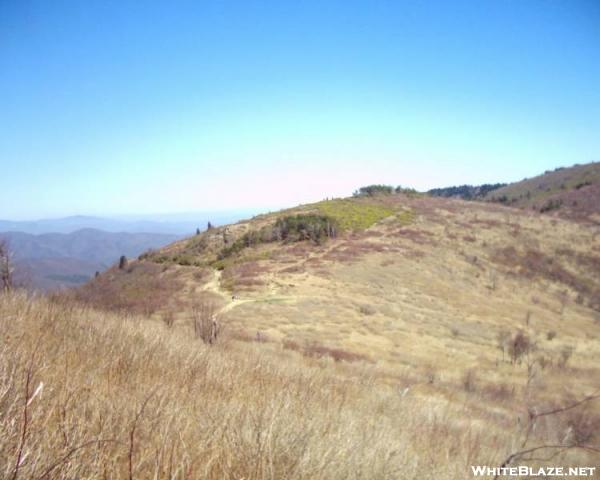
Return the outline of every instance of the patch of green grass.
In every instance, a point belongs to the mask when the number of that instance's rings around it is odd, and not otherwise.
[[[396,219],[399,224],[403,226],[409,225],[413,223],[415,219],[416,215],[415,214],[412,210],[405,210],[396,214]]]
[[[319,202],[313,205],[321,213],[335,219],[343,230],[363,230],[368,228],[385,218],[394,215],[395,211],[389,207],[375,202],[361,201],[354,199],[336,199]]]

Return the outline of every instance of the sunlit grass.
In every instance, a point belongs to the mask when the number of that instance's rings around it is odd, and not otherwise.
[[[312,205],[321,213],[335,219],[343,230],[363,230],[368,228],[380,221],[395,214],[394,209],[379,203],[365,199],[335,199],[319,202]]]

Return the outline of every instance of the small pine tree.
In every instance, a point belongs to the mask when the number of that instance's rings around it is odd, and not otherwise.
[[[123,255],[120,257],[119,264],[119,269],[121,269],[122,270],[126,268],[127,264],[127,259],[125,255]]]
[[[213,228],[213,226],[210,221],[208,221],[207,226],[207,230],[209,230]]]
[[[196,235],[200,235],[200,230],[198,227],[196,230]]]

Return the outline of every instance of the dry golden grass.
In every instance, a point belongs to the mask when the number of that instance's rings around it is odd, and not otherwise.
[[[497,336],[506,330],[513,335],[523,329],[537,344],[536,356],[546,365],[559,365],[564,349],[573,349],[569,375],[546,375],[558,389],[567,388],[582,394],[600,377],[598,336],[600,277],[597,270],[599,239],[589,226],[497,206],[436,199],[405,199],[406,204],[417,214],[413,225],[407,226],[385,221],[360,234],[347,235],[318,246],[303,244],[276,247],[267,259],[252,262],[252,283],[234,267],[224,270],[222,286],[248,284],[223,315],[232,327],[248,331],[252,337],[257,330],[270,339],[294,343],[305,349],[316,343],[324,348],[340,349],[366,357],[393,372],[399,367],[412,369],[416,375],[428,375],[433,369],[437,376],[457,381],[471,368],[480,369],[483,383],[489,378],[509,384],[516,378],[523,381],[527,374],[526,368],[504,365]],[[555,338],[547,340],[548,332],[555,332]],[[597,373],[590,378],[589,369]]]
[[[222,248],[224,228],[173,245],[155,255],[175,258],[191,254],[198,265],[151,264],[149,259],[131,264],[132,271],[109,272],[88,286],[97,306],[114,307],[113,291],[136,293],[125,297],[141,313],[146,302],[156,307],[150,318],[126,318],[72,306],[70,298],[62,308],[39,299],[31,303],[18,296],[2,300],[13,313],[3,319],[2,333],[27,340],[7,344],[5,364],[19,365],[20,373],[7,376],[16,380],[2,428],[11,428],[5,473],[9,477],[19,439],[24,372],[40,332],[45,332],[38,361],[46,362],[32,386],[43,380],[46,403],[33,400],[41,424],[50,425],[29,448],[48,466],[77,445],[106,437],[112,441],[95,447],[92,461],[87,445],[68,468],[89,468],[78,476],[129,476],[130,435],[136,412],[149,399],[135,429],[132,472],[142,478],[470,478],[470,463],[498,465],[522,446],[531,411],[543,412],[585,397],[600,388],[600,274],[600,237],[594,226],[490,204],[397,195],[378,200],[395,213],[363,231],[347,232],[320,245],[305,242],[282,244],[275,242],[247,248],[219,271],[201,262]],[[576,437],[599,445],[600,405],[592,401],[580,409],[541,419],[527,445],[557,444]],[[193,338],[191,305],[211,301],[230,340],[209,348]],[[65,398],[48,393],[47,387],[81,389],[84,403],[70,402],[73,428],[81,429],[68,444],[50,440],[62,434],[55,413]],[[551,464],[596,465],[599,459],[593,452],[569,448]],[[275,215],[265,215],[227,228],[231,238],[267,224]],[[516,338],[527,338],[532,346],[516,363],[508,360]],[[139,277],[147,268],[157,273],[152,283],[166,288],[145,288]],[[92,420],[78,425],[75,416]],[[56,327],[44,327],[51,317]]]
[[[524,411],[510,412],[525,390],[523,384],[507,396],[478,389],[476,377],[465,380],[465,392],[405,390],[408,377],[399,377],[392,385],[375,365],[364,363],[348,365],[323,358],[306,358],[271,343],[247,343],[230,340],[210,348],[194,338],[188,328],[169,329],[161,322],[145,318],[120,316],[16,294],[0,295],[0,477],[14,479],[60,478],[65,479],[121,478],[192,479],[318,479],[355,478],[458,479],[469,478],[471,464],[499,465],[517,446],[523,435],[515,420]],[[569,450],[552,460],[563,465],[594,465],[599,458],[579,450]],[[534,434],[537,443],[562,436],[570,424],[558,419]],[[590,428],[592,412],[585,410],[577,428]]]

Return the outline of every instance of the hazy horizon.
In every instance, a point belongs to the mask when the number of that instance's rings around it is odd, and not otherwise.
[[[357,186],[374,183],[397,184],[423,190],[451,185],[518,181],[557,167],[600,160],[600,47],[600,3],[583,0],[565,3],[523,2],[269,2],[251,5],[245,2],[148,2],[142,7],[134,2],[79,3],[3,2],[0,6],[0,170],[0,218],[23,219],[197,211],[288,206],[351,194]]]
[[[51,215],[44,217],[33,215],[17,217],[0,216],[0,221],[19,222],[55,221],[79,217],[85,217],[118,221],[144,222],[142,221],[161,222],[194,221],[193,218],[203,215],[229,215],[236,214],[241,215],[245,214],[250,215],[277,211],[303,204],[317,202],[327,198],[338,198],[349,197],[358,188],[367,184],[363,182],[363,184],[357,184],[355,188],[339,195],[324,195],[303,201],[284,205],[279,205],[215,209],[204,209],[172,211],[161,211],[140,213],[130,212],[110,212],[88,213],[77,210],[60,215]],[[485,182],[468,182],[442,183],[434,185],[426,189],[418,189],[418,191],[425,192],[430,189],[466,185],[482,185],[486,183],[508,183],[516,182],[543,174],[547,171],[551,171],[557,168],[570,167],[580,163],[557,165],[546,170],[537,172],[528,177],[492,180]],[[381,184],[414,188],[412,185],[406,184],[401,185],[390,180],[389,182],[375,182],[371,184]]]
[[[142,222],[146,221],[157,222],[179,222],[191,221],[199,216],[214,215],[249,214],[256,214],[265,211],[277,211],[288,206],[276,207],[236,208],[217,210],[204,210],[165,212],[137,213],[118,213],[112,214],[108,212],[96,214],[77,213],[44,217],[34,216],[16,218],[6,217],[0,217],[0,221],[5,221],[19,223],[43,221],[53,221],[71,219],[79,217],[84,218],[102,219],[118,221]]]

